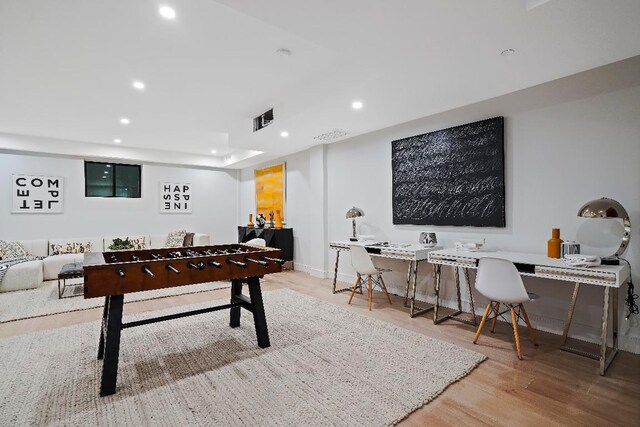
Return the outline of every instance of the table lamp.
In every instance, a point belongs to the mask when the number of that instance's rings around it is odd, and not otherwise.
[[[617,201],[609,198],[600,198],[589,202],[582,206],[578,212],[578,217],[591,218],[621,218],[623,222],[624,232],[620,246],[616,252],[611,256],[602,259],[602,264],[607,265],[619,265],[619,257],[625,250],[630,240],[630,219],[628,214],[624,207]]]
[[[356,218],[359,217],[364,216],[364,214],[363,210],[354,206],[355,207],[353,207],[347,211],[346,216],[347,219],[352,219],[352,236],[349,241],[357,241],[356,232]]]

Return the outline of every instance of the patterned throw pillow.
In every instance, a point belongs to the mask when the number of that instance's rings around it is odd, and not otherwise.
[[[176,231],[173,231],[168,234],[165,246],[169,248],[182,247],[184,242],[184,239],[186,235],[186,230],[180,230]]]
[[[68,242],[70,243],[56,244],[50,244],[50,256],[65,254],[76,254],[90,252],[92,251],[92,246],[91,242]]]
[[[187,232],[184,238],[183,245],[184,247],[188,247],[193,246],[193,242],[195,233],[193,233]]]
[[[131,238],[129,239],[132,245],[134,250],[139,250],[146,249],[146,245],[145,238],[144,236],[136,238]]]
[[[146,249],[146,239],[143,235],[142,237],[132,238],[129,237],[113,239],[111,243],[108,247],[108,249],[113,251],[126,250],[137,250]]]
[[[0,259],[5,259],[5,260],[27,256],[29,255],[28,253],[20,243],[15,241],[6,241],[0,240]]]

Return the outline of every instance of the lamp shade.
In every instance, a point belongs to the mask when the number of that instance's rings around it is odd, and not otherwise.
[[[628,214],[624,207],[620,203],[613,199],[607,198],[602,198],[593,200],[583,205],[578,212],[578,216],[588,218],[623,218],[621,219],[629,218]]]
[[[365,215],[362,209],[358,208],[354,206],[348,210],[346,214],[346,218],[349,219],[360,217]]]
[[[613,199],[603,197],[599,199],[593,200],[585,204],[579,209],[578,214],[579,217],[590,218],[619,218],[623,220],[624,233],[620,247],[613,256],[618,257],[622,254],[628,245],[630,238],[630,218],[625,208],[617,201]]]

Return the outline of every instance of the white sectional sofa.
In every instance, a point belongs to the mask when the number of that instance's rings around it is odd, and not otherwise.
[[[39,287],[43,282],[43,260],[37,260],[14,265],[7,270],[1,283],[0,284],[0,292],[7,292],[25,289],[30,289]]]
[[[83,261],[84,254],[69,254],[49,255],[51,251],[51,245],[75,242],[91,242],[91,247],[93,252],[109,251],[109,247],[115,237],[92,237],[88,238],[59,238],[55,239],[19,240],[19,242],[27,251],[31,255],[47,257],[42,260],[31,261],[15,265],[9,268],[0,284],[0,292],[4,292],[36,288],[42,285],[44,281],[56,280],[61,269],[65,264]],[[157,234],[155,235],[145,235],[145,247],[154,249],[164,247],[168,234]],[[209,245],[210,241],[210,236],[206,234],[194,233],[193,246]],[[128,237],[141,237],[138,235],[132,235]],[[128,236],[116,236],[122,238]]]

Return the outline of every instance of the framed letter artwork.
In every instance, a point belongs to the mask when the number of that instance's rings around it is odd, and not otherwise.
[[[192,213],[191,184],[189,183],[178,183],[160,182],[160,192],[159,203],[160,213],[168,213],[183,214]]]
[[[64,191],[64,178],[53,176],[38,176],[14,174],[12,177],[12,213],[63,213],[64,209],[63,197]]]

